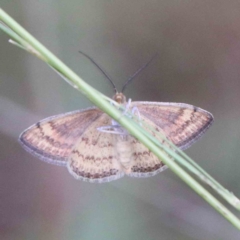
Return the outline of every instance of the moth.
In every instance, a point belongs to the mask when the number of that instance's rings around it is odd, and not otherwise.
[[[96,107],[75,111],[54,116],[42,120],[28,128],[20,135],[19,140],[23,148],[40,159],[48,163],[67,167],[69,172],[77,179],[89,182],[100,183],[107,182],[118,179],[126,175],[132,177],[146,177],[153,176],[167,168],[154,154],[107,115]],[[152,61],[149,61],[126,82],[121,92],[117,92],[114,86],[115,92],[113,100],[122,105],[127,107],[130,112],[136,108],[142,122],[151,127],[151,134],[157,138],[160,142],[164,143],[163,139],[159,137],[158,133],[164,134],[167,139],[183,150],[189,147],[201,137],[213,122],[213,118],[212,114],[198,107],[192,105],[181,103],[148,102],[140,101],[127,103],[126,98],[122,93],[129,82],[143,69]],[[108,76],[89,56],[81,52],[84,55],[94,63],[110,81],[114,85]],[[117,127],[121,131],[116,131]],[[112,127],[113,131],[109,131]]]

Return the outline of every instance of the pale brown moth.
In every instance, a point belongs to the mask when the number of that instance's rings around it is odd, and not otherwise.
[[[97,108],[93,107],[87,109],[61,114],[47,118],[33,125],[27,129],[20,135],[19,139],[23,147],[29,152],[36,156],[40,159],[49,163],[61,166],[66,166],[71,174],[77,179],[89,182],[96,182],[98,183],[107,182],[121,178],[125,174],[131,177],[146,177],[153,176],[167,168],[165,165],[141,143],[129,134],[106,114]],[[153,129],[151,134],[157,138],[160,142],[164,142],[162,138],[160,139],[156,133],[159,132],[181,149],[185,149],[189,147],[201,137],[205,131],[209,128],[213,121],[212,114],[200,108],[188,104],[180,103],[144,102],[132,102],[127,105],[126,98],[122,93],[118,93],[114,86],[115,92],[113,99],[120,104],[127,106],[128,110],[137,109],[141,120]],[[149,61],[128,80],[125,84],[122,91],[123,92],[127,84],[143,69],[152,61]],[[107,75],[90,57],[81,52],[84,55],[90,59],[103,73],[110,81],[114,85]]]

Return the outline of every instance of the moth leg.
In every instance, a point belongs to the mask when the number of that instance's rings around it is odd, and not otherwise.
[[[127,104],[126,105],[125,111],[124,109],[123,115],[125,115],[129,109],[131,104],[131,100],[132,101],[129,97]]]
[[[97,128],[97,130],[101,132],[114,134],[125,135],[127,134],[127,131],[119,125],[111,125],[107,126],[102,126]]]
[[[141,119],[142,121],[140,113],[137,107],[133,107],[131,112],[133,116],[134,114],[135,116],[135,112],[136,113],[138,120],[139,123],[142,127],[142,123]]]
[[[131,103],[131,99],[128,99],[128,101],[121,115],[118,119],[118,120],[121,119],[122,116],[127,115],[128,110],[129,111]],[[118,124],[116,121],[112,120],[114,123],[113,124],[115,124],[115,123]]]

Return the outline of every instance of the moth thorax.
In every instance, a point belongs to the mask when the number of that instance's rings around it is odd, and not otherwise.
[[[131,141],[129,137],[129,135],[116,135],[116,148],[117,158],[119,162],[122,166],[124,171],[126,172],[130,171],[131,165],[132,167],[133,157],[133,150],[131,145]]]
[[[122,104],[126,103],[126,98],[123,93],[117,93],[113,96],[113,100],[120,104]]]

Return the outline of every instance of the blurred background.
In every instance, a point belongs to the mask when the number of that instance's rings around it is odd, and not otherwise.
[[[159,56],[127,88],[126,95],[134,100],[190,103],[212,112],[215,117],[215,122],[200,141],[186,151],[192,158],[231,191],[240,196],[239,174],[240,162],[240,2],[235,0],[182,1],[152,0],[90,0],[47,0],[43,1],[31,0],[1,0],[1,7],[92,86],[110,97],[114,94],[112,87],[93,64],[77,52],[81,50],[94,58],[112,78],[120,91],[125,80],[144,64],[157,52]],[[131,239],[166,240],[239,239],[240,233],[169,170],[149,179],[133,179],[126,177],[114,182],[98,185],[75,180],[65,168],[44,163],[23,150],[18,142],[18,137],[21,132],[32,124],[46,117],[91,106],[88,100],[64,81],[44,63],[22,50],[8,43],[8,36],[0,31],[0,198],[0,239],[7,240],[49,239],[54,240]]]

